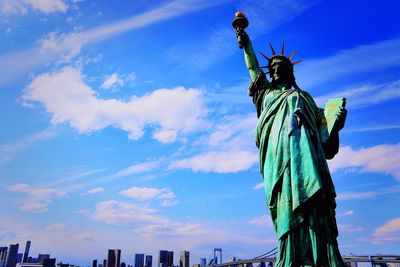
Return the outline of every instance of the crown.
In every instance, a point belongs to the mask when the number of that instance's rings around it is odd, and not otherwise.
[[[291,62],[291,60],[297,52],[297,50],[296,50],[291,54],[287,57],[284,54],[284,42],[282,43],[282,47],[281,54],[279,55],[277,55],[273,47],[269,41],[269,45],[272,53],[272,57],[270,58],[261,52],[259,51],[260,54],[268,61],[268,65],[267,66],[263,66],[260,68],[269,68],[273,59],[276,58],[282,58],[293,66],[301,62],[303,60],[298,60],[294,62]]]

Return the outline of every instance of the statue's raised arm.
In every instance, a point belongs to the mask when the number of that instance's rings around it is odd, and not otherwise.
[[[236,29],[236,33],[238,42],[239,49],[244,49],[244,53],[246,65],[249,71],[252,81],[256,80],[257,75],[261,70],[259,66],[258,61],[253,49],[250,39],[248,35],[244,30],[249,24],[247,19],[242,12],[236,12],[235,17],[231,25]]]

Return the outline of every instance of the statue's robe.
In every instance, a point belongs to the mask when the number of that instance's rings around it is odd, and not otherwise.
[[[257,79],[249,88],[249,94],[253,97],[253,101],[256,105],[259,118],[256,130],[256,143],[259,149],[260,170],[263,176],[267,202],[274,227],[278,237],[278,256],[276,266],[344,266],[336,240],[338,233],[335,216],[336,205],[335,200],[336,195],[326,160],[324,150],[328,137],[322,124],[324,123],[323,110],[317,107],[311,96],[304,91],[283,86],[274,87],[263,79]]]

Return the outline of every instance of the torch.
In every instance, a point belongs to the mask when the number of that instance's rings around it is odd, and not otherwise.
[[[232,25],[236,30],[237,35],[238,43],[239,48],[242,49],[244,45],[244,30],[249,24],[248,20],[245,16],[243,12],[238,11],[238,12],[235,13],[235,17],[233,21],[232,20]]]

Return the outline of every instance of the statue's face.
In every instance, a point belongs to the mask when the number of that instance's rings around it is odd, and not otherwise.
[[[271,77],[274,81],[281,82],[290,82],[290,79],[292,70],[287,64],[285,61],[279,58],[273,58],[270,67],[270,73]]]

